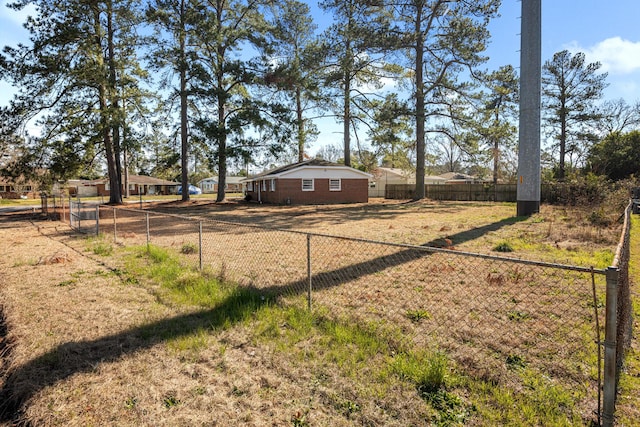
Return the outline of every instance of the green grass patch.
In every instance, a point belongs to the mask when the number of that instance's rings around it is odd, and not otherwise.
[[[192,243],[186,243],[182,245],[180,252],[183,254],[195,254],[199,252],[198,247],[196,244]]]
[[[442,352],[417,349],[397,326],[338,317],[326,309],[307,310],[302,299],[291,298],[277,301],[255,289],[241,287],[221,281],[215,272],[201,272],[181,265],[179,250],[174,252],[151,245],[130,250],[125,258],[127,274],[140,278],[141,283],[157,287],[162,300],[170,303],[201,307],[204,311],[188,322],[158,331],[150,329],[146,332],[151,336],[164,338],[168,347],[182,359],[197,363],[199,353],[210,345],[212,337],[221,329],[242,328],[256,346],[269,348],[285,363],[309,366],[315,382],[331,390],[333,376],[347,378],[351,387],[349,391],[333,392],[331,400],[335,410],[347,419],[357,421],[368,402],[394,400],[399,389],[414,390],[417,406],[413,408],[425,425],[582,425],[584,421],[575,406],[584,396],[571,387],[558,384],[532,369],[520,355],[509,355],[505,362],[513,374],[520,377],[520,385],[516,388],[472,378],[464,373],[464,366],[458,366]],[[421,310],[409,311],[404,314],[415,322],[430,318],[428,312]],[[182,404],[176,395],[170,393],[163,397],[163,405],[168,409]],[[529,321],[528,313],[514,311],[508,314],[513,322]],[[304,425],[307,421],[306,412],[301,411],[291,418],[292,425]],[[220,355],[224,356],[225,346],[220,346]],[[233,394],[243,391],[234,389]]]
[[[417,323],[421,322],[423,320],[427,320],[431,318],[431,314],[426,310],[422,309],[418,309],[414,310],[407,310],[406,314],[407,318],[408,318],[414,322]]]
[[[589,424],[582,417],[575,405],[582,396],[576,388],[563,387],[554,383],[545,376],[525,368],[520,371],[525,385],[521,390],[517,391],[504,385],[478,381],[470,381],[465,384],[469,394],[469,398],[478,418],[483,420],[483,425],[501,425],[524,426],[538,425],[561,426],[580,426]]]
[[[444,387],[449,368],[448,366],[449,362],[443,353],[435,352],[410,352],[399,354],[393,357],[390,363],[390,368],[392,372],[402,379],[407,380],[415,384],[420,394],[424,395],[437,392]]]
[[[103,256],[111,256],[114,250],[113,246],[110,242],[106,241],[105,237],[101,235],[96,237],[91,237],[87,239],[87,249],[96,255]]]
[[[507,241],[502,241],[493,247],[493,251],[501,252],[505,253],[514,251],[514,249],[511,244]]]

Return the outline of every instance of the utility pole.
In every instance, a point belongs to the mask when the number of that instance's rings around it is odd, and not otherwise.
[[[521,27],[520,76],[519,140],[518,163],[517,202],[517,216],[528,216],[538,212],[540,208],[541,178],[540,153],[541,99],[541,0],[522,0]]]

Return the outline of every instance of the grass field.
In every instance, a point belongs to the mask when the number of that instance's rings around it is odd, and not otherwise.
[[[542,295],[538,270],[462,262],[458,255],[443,252],[425,256],[400,248],[328,238],[318,245],[314,259],[327,255],[330,262],[313,264],[323,289],[314,294],[314,311],[307,311],[303,293],[295,291],[300,267],[297,231],[327,233],[396,243],[431,244],[449,249],[497,254],[507,248],[512,256],[604,268],[610,263],[620,227],[593,226],[588,213],[544,206],[541,214],[528,219],[513,218],[515,206],[472,203],[381,203],[362,206],[272,207],[239,204],[213,205],[196,203],[155,206],[156,210],[252,225],[277,226],[281,231],[262,231],[207,223],[214,238],[206,245],[208,263],[203,273],[193,269],[196,253],[190,223],[159,221],[148,250],[139,228],[120,229],[119,245],[113,245],[108,228],[102,238],[78,238],[59,223],[2,222],[0,231],[6,244],[1,253],[3,311],[11,347],[4,366],[13,374],[4,383],[4,391],[24,404],[19,415],[35,425],[399,425],[583,425],[593,421],[591,395],[595,361],[593,352],[569,351],[593,343],[589,300],[581,278],[551,270]],[[554,328],[554,318],[576,321],[585,328],[571,331]],[[248,287],[234,275],[243,269],[253,271],[243,276]],[[221,246],[228,261],[218,265],[213,260],[222,259]],[[266,271],[267,282],[259,281],[258,271]],[[569,310],[572,297],[579,307]],[[274,292],[284,284],[288,292]],[[507,327],[516,333],[499,334]],[[535,342],[539,350],[526,349]]]

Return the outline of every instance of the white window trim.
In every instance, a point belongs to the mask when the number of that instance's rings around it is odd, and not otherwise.
[[[311,178],[309,179],[303,178],[302,181],[302,191],[314,191],[315,189],[315,180]],[[311,185],[310,188],[305,188],[305,181],[308,185],[309,181]]]
[[[271,179],[270,182],[270,190],[271,192],[275,192],[276,186],[276,179]]]
[[[261,191],[265,192],[266,190],[266,180],[262,180]]]
[[[329,191],[341,191],[341,179],[339,178],[335,178],[333,179],[329,179]],[[332,188],[332,182],[334,182],[337,181],[337,188]]]

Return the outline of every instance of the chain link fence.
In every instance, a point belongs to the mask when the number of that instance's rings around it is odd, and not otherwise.
[[[430,247],[395,244],[320,234],[299,232],[108,206],[88,208],[100,214],[94,225],[96,231],[125,246],[151,244],[173,250],[186,266],[206,270],[222,280],[253,288],[284,303],[307,307],[353,321],[386,323],[398,328],[418,348],[443,351],[465,372],[477,378],[518,389],[530,386],[521,370],[526,367],[546,378],[548,387],[559,385],[572,390],[580,397],[582,414],[594,414],[606,425],[612,425],[617,380],[631,337],[631,305],[628,272],[631,204],[626,212],[624,229],[613,266],[604,270],[491,256]]]
[[[617,326],[616,331],[616,385],[619,378],[620,373],[623,368],[625,355],[631,346],[633,327],[633,310],[631,294],[631,285],[629,275],[630,245],[631,216],[634,210],[634,202],[632,201],[625,210],[623,229],[617,249],[612,268],[616,269],[617,280],[616,291],[617,308],[616,321]]]
[[[556,384],[575,390],[582,398],[582,413],[600,413],[602,366],[600,347],[605,320],[606,271],[573,266],[534,262],[429,247],[394,244],[319,234],[297,232],[128,209],[101,206],[99,232],[126,246],[151,244],[174,250],[187,266],[204,269],[223,280],[257,289],[286,303],[322,309],[334,316],[362,322],[382,322],[396,327],[418,347],[444,351],[468,374],[491,382],[519,388],[527,386],[521,372],[524,366],[549,378],[549,387]]]

